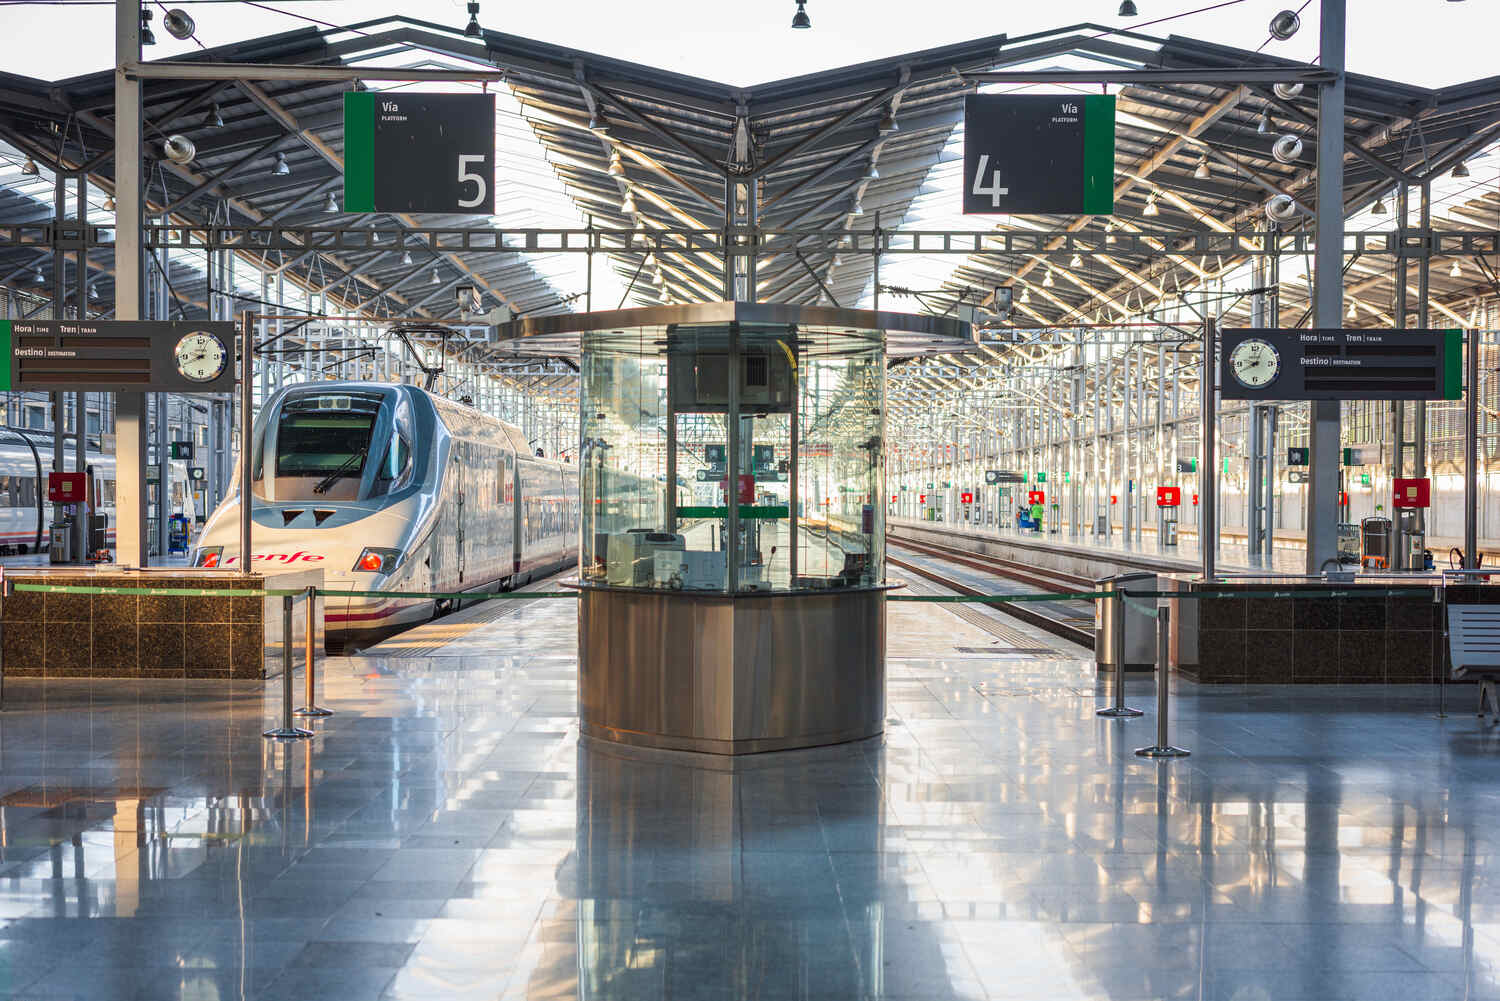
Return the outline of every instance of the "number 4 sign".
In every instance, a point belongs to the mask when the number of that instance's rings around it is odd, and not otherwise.
[[[1005,95],[973,94],[965,98],[963,212],[967,214],[1106,214],[1113,211],[1115,114],[1115,97],[1108,95]]]
[[[986,185],[986,173],[989,169],[990,158],[988,154],[980,154],[974,176],[973,185],[971,193],[976,196],[990,195],[990,205],[995,208],[999,208],[1001,196],[1009,194],[1009,189],[1001,186],[1001,172],[998,167],[993,169],[988,185]]]

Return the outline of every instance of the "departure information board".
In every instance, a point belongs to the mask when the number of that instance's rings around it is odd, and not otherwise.
[[[964,165],[962,207],[963,214],[1107,214],[1113,212],[1115,133],[1115,97],[1110,95],[974,95],[965,98]]]
[[[493,94],[451,94],[361,91],[344,94],[344,212],[419,212],[488,215],[495,213],[495,99]]]
[[[1222,398],[1254,400],[1436,400],[1461,398],[1463,333],[1455,329],[1386,330],[1352,329],[1247,329],[1223,331],[1219,367]]]
[[[0,355],[8,360],[0,369],[0,391],[39,390],[98,392],[140,391],[186,393],[226,393],[234,391],[236,330],[233,322],[36,320],[0,320]]]

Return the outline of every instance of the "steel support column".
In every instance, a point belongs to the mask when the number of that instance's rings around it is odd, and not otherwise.
[[[126,66],[140,61],[140,0],[117,0],[115,14],[115,181],[116,223],[114,247],[115,271],[115,319],[138,321],[141,317],[142,156],[142,122],[141,85],[138,78],[126,74]],[[116,562],[126,567],[145,567],[148,563],[146,531],[145,469],[145,395],[137,391],[116,394]]]

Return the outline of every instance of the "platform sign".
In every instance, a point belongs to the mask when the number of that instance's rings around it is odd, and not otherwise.
[[[1180,473],[1192,473],[1197,471],[1197,461],[1194,457],[1193,459],[1176,459],[1176,471]]]
[[[1035,481],[1038,483],[1043,483],[1047,482],[1047,476],[1046,472],[1037,472],[1035,475]]]
[[[1007,483],[1021,483],[1026,481],[1024,475],[1013,471],[1002,470],[985,470],[985,484],[992,485]]]
[[[1342,464],[1346,466],[1359,466],[1372,465],[1378,463],[1378,450],[1372,447],[1353,446],[1342,448]]]
[[[1288,447],[1286,463],[1289,466],[1306,466],[1310,465],[1310,455],[1308,447]]]
[[[1115,97],[1111,95],[1017,95],[975,94],[965,98],[964,166],[962,205],[963,214],[1037,214],[1056,215],[1109,214],[1114,210],[1115,124]]]
[[[190,440],[180,440],[170,442],[170,448],[169,457],[173,459],[190,460],[194,458],[194,443]]]
[[[491,94],[454,94],[356,91],[344,93],[344,212],[424,212],[452,214],[493,215],[495,204],[495,97]]]
[[[1463,333],[1456,329],[1391,330],[1296,329],[1241,329],[1224,331],[1219,372],[1223,398],[1255,400],[1455,400],[1461,398]]]
[[[1308,473],[1298,470],[1290,470],[1287,475],[1288,483],[1299,484],[1308,482]]]
[[[226,393],[234,391],[236,330],[233,322],[77,320],[0,320],[0,392],[30,390],[97,392],[142,391],[184,393]]]
[[[195,467],[189,467],[189,477],[191,481],[200,482],[206,480],[206,475],[204,467]]]

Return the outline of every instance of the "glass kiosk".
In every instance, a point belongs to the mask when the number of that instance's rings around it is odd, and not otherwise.
[[[883,729],[885,629],[884,374],[887,356],[964,350],[974,343],[970,325],[948,318],[786,305],[725,302],[522,319],[498,329],[501,346],[517,353],[573,356],[579,360],[582,530],[579,590],[580,717],[585,735],[652,747],[735,754],[836,743],[876,735]]]

